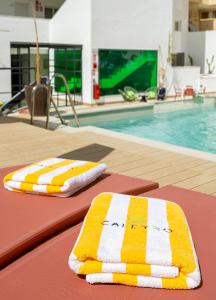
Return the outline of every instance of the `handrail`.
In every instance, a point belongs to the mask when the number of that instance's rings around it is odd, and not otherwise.
[[[36,99],[36,91],[42,87],[46,90],[47,99],[46,116],[46,128],[47,130],[49,126],[50,108],[50,104],[52,103],[57,113],[60,120],[63,125],[67,125],[63,119],[53,99],[51,95],[51,91],[50,86],[43,84],[41,84],[34,86],[32,90],[31,101],[30,116],[31,114],[30,124],[33,124],[33,120],[34,116]]]
[[[68,85],[68,84],[64,75],[59,73],[54,73],[56,74],[53,74],[51,78],[50,78],[48,83],[49,89],[50,91],[51,85],[52,78],[53,79],[57,77],[62,79],[64,83],[68,97],[69,97],[69,101],[73,112],[77,127],[80,127],[80,123],[75,109],[73,101],[71,95]]]

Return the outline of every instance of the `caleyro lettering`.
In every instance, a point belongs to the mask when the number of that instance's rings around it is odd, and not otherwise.
[[[159,232],[172,233],[173,231],[172,229],[164,227],[160,227],[155,225],[148,225],[140,223],[131,223],[131,222],[127,224],[127,229],[128,228],[132,230],[141,230],[139,229],[148,230],[155,230]],[[126,224],[116,221],[105,220],[101,222],[101,225],[105,226],[109,226],[113,228],[114,229],[122,228],[126,227]]]

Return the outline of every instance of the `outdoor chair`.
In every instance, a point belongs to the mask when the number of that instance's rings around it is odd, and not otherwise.
[[[175,95],[174,96],[176,101],[178,97],[179,98],[182,99],[183,97],[183,89],[178,87],[174,86]]]
[[[1,272],[0,279],[0,298],[6,300],[14,300],[14,296],[17,300],[31,300],[46,299],[59,300],[64,298],[64,300],[110,299],[127,300],[134,299],[157,300],[201,300],[206,299],[211,300],[215,300],[216,296],[215,285],[215,262],[216,245],[214,238],[216,234],[216,220],[215,216],[216,204],[215,197],[197,192],[170,186],[168,186],[142,194],[141,196],[163,199],[167,199],[178,204],[183,208],[189,223],[200,265],[203,281],[200,287],[193,290],[170,290],[147,288],[141,288],[110,284],[102,284],[92,285],[87,283],[84,278],[78,276],[69,269],[68,263],[68,259],[74,244],[78,236],[82,224],[79,224],[65,231],[27,254],[9,266]]]
[[[112,173],[105,173],[94,182],[68,198],[53,197],[11,192],[5,189],[1,183],[0,188],[0,211],[2,211],[0,233],[0,269],[4,267],[39,244],[45,241],[66,228],[82,221],[90,205],[93,198],[98,194],[105,191],[110,191],[118,193],[137,195],[141,193],[158,187],[157,183],[150,181],[138,179]],[[15,170],[20,169],[20,165],[15,167],[0,169],[0,180],[2,184],[5,175]]]
[[[195,89],[194,90],[193,86],[186,86],[184,89],[183,93],[184,97],[188,97],[193,96],[196,94]]]
[[[119,92],[122,96],[124,100],[130,102],[135,101],[139,99],[139,94],[134,88],[130,87],[125,87],[123,91],[120,89],[118,90]]]

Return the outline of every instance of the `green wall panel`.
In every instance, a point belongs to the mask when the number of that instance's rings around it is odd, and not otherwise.
[[[157,86],[157,77],[158,59],[158,55],[157,51],[143,50],[104,50],[100,49],[99,52],[99,81],[101,89],[101,95],[107,95],[118,94],[118,89],[122,89],[126,86],[130,86],[134,88],[139,91],[144,91],[149,88]]]
[[[55,58],[54,63],[55,69],[55,73],[59,73],[63,74],[66,78],[71,93],[81,93],[82,87],[82,50],[80,49],[55,49]],[[62,80],[56,77],[55,82],[55,91],[64,93],[65,91],[65,87]]]

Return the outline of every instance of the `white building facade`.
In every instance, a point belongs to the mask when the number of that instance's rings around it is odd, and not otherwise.
[[[43,67],[44,74],[49,76],[63,68],[61,60],[64,56],[64,63],[68,64],[65,72],[74,72],[70,75],[71,89],[77,89],[81,95],[83,103],[90,104],[94,103],[94,85],[100,84],[102,96],[105,100],[114,99],[118,89],[125,85],[132,85],[136,82],[135,88],[142,90],[158,84],[159,71],[161,67],[167,65],[167,59],[170,53],[184,53],[184,64],[188,65],[187,55],[192,56],[197,67],[191,67],[175,70],[171,67],[167,70],[167,84],[169,88],[168,92],[172,95],[175,82],[174,74],[178,79],[176,84],[182,85],[187,83],[187,77],[193,73],[193,81],[198,85],[200,67],[202,72],[206,72],[205,59],[214,53],[214,47],[212,40],[215,32],[208,33],[188,33],[188,0],[108,0],[68,0],[42,1],[36,0],[33,3],[36,7],[37,23],[42,56],[44,52]],[[6,0],[0,2],[0,100],[8,101],[21,85],[32,79],[35,60],[30,56],[34,54],[35,35],[34,24],[32,19],[32,2],[25,0]],[[28,61],[22,62],[21,67],[19,59],[25,51],[29,52]],[[81,58],[75,58],[81,50]],[[57,69],[55,60],[60,62]],[[169,46],[171,37],[172,41],[171,49]],[[147,84],[142,86],[141,80]],[[77,67],[71,68],[70,63]],[[20,80],[19,76],[26,80]],[[19,68],[23,69],[21,74]],[[147,75],[151,73],[151,78]],[[182,77],[185,82],[181,82]],[[58,91],[62,91],[60,86]]]

